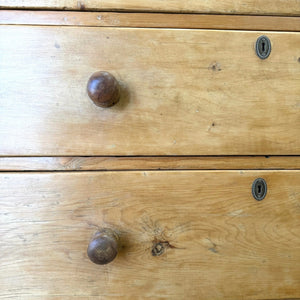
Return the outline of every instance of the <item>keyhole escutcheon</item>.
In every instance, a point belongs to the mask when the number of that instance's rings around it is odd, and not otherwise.
[[[263,35],[258,38],[256,42],[256,48],[255,46],[257,56],[261,59],[265,59],[269,57],[271,50],[271,44],[270,39],[266,36]]]
[[[256,179],[255,179],[252,185],[252,194],[255,200],[260,201],[264,199],[267,193],[267,185],[266,181],[262,178],[258,178]]]

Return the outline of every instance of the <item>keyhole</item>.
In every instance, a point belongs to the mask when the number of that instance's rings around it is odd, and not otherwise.
[[[262,190],[262,187],[260,183],[257,187],[258,191],[258,195],[260,195]]]
[[[264,54],[265,50],[265,42],[263,40],[262,45],[262,51]]]

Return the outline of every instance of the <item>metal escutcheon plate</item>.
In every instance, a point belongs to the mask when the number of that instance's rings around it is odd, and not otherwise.
[[[266,181],[262,178],[259,178],[255,179],[252,185],[252,194],[254,198],[258,201],[260,201],[264,199],[267,193],[267,186]]]
[[[265,59],[269,57],[271,50],[271,43],[268,37],[263,35],[258,38],[256,42],[256,52],[257,56],[261,59]]]

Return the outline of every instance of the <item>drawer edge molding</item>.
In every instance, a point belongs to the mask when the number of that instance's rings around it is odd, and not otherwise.
[[[268,31],[300,31],[300,17],[268,16],[234,15],[219,15],[197,14],[181,14],[147,13],[128,13],[98,12],[83,12],[61,11],[34,11],[0,10],[0,25],[35,25],[58,26],[75,26],[106,27],[160,28],[181,29],[202,29],[235,30]]]
[[[300,156],[198,156],[152,156],[140,156],[118,157],[108,156],[82,157],[79,156],[75,157],[0,157],[0,171],[92,171],[105,171],[136,170],[218,170],[238,170],[242,169],[257,170],[285,170],[295,170],[300,169]]]
[[[274,1],[270,0],[252,0],[244,1],[240,0],[232,1],[217,1],[189,0],[185,1],[177,0],[168,1],[154,0],[150,1],[126,0],[101,0],[103,1],[96,0],[82,1],[72,0],[63,0],[59,1],[55,0],[0,0],[0,8],[37,9],[65,10],[86,11],[97,11],[101,10],[106,11],[155,12],[168,12],[177,13],[181,12],[186,13],[204,13],[237,14],[270,15],[300,15],[299,0],[278,0]]]

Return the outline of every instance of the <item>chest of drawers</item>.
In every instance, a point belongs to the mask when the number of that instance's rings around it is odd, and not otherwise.
[[[0,1],[0,188],[1,252],[0,299],[184,299],[294,299],[300,297],[300,104],[300,1],[294,1],[85,1]]]

